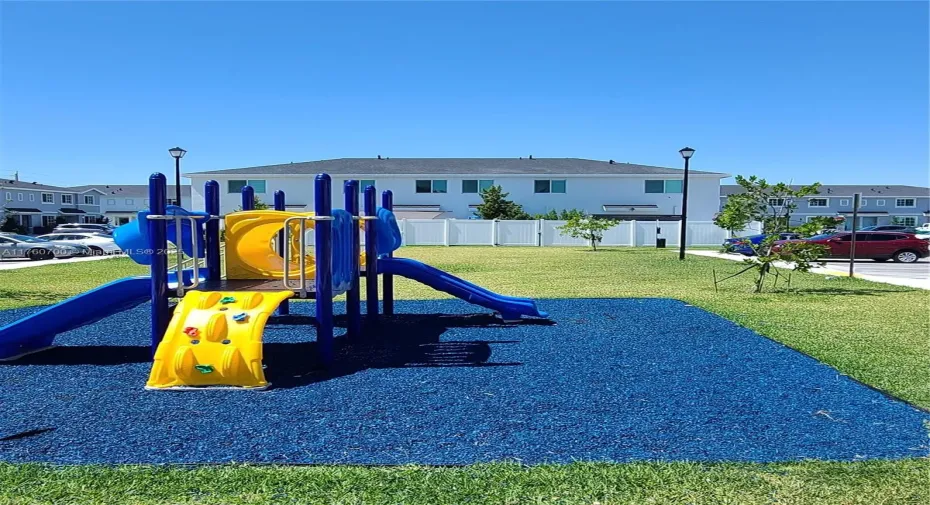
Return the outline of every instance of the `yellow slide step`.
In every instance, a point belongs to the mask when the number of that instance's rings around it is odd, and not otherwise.
[[[163,340],[158,347],[146,389],[218,387],[243,388],[265,388],[269,385],[264,376],[262,365],[262,336],[266,321],[279,304],[294,294],[290,291],[268,292],[209,292],[191,291],[186,294],[175,310]]]

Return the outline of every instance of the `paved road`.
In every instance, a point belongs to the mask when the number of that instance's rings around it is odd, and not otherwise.
[[[113,255],[109,256],[98,256],[56,259],[33,261],[26,259],[12,259],[0,260],[0,270],[9,270],[59,264],[89,261],[93,261],[107,259],[115,257],[119,257],[119,255]]]
[[[910,264],[896,263],[890,261],[881,263],[870,260],[857,260],[854,269],[855,273],[872,276],[879,276],[912,279],[930,279],[930,258],[924,258],[915,263]],[[825,267],[834,270],[839,270],[844,272],[848,272],[849,266],[848,260],[827,260]]]
[[[913,264],[894,263],[890,261],[881,263],[870,260],[856,260],[855,274],[859,277],[869,280],[930,290],[930,258],[924,258]],[[831,276],[846,275],[849,269],[848,260],[826,260],[823,268],[813,268],[812,272]],[[687,250],[689,254],[713,257],[741,262],[745,257],[738,254],[730,254],[707,250]],[[782,264],[778,266],[790,268],[790,265]]]

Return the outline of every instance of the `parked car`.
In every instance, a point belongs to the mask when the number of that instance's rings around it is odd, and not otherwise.
[[[751,245],[757,246],[762,243],[765,238],[769,236],[768,234],[759,234],[751,236],[726,239],[723,244],[723,249],[727,252],[742,254],[748,256],[753,256],[755,253]],[[784,232],[778,234],[778,240],[788,240],[799,239],[800,235],[796,233]]]
[[[916,229],[914,227],[902,225],[877,225],[871,226],[864,227],[856,231],[894,231],[908,233],[916,233]]]
[[[930,256],[930,241],[918,238],[914,234],[899,232],[857,232],[855,255],[856,259],[870,259],[881,262],[891,259],[896,262],[913,263],[922,258]],[[828,248],[827,258],[849,258],[852,239],[852,233],[823,234],[801,240],[823,245]],[[772,249],[778,251],[784,244],[793,241],[778,241]]]
[[[930,239],[930,223],[926,223],[915,229],[915,234],[917,238],[924,239]]]
[[[80,244],[63,242],[55,242],[23,235],[0,233],[0,259],[20,259],[27,258],[31,260],[45,260],[55,258],[63,258],[90,255],[90,249]]]
[[[79,244],[88,247],[92,254],[96,255],[121,253],[121,250],[112,237],[107,235],[87,233],[54,233],[39,236],[36,238],[57,242],[65,242],[69,244]]]
[[[56,226],[52,232],[53,233],[95,233],[108,235],[112,235],[114,228],[107,224],[81,223],[65,223]]]

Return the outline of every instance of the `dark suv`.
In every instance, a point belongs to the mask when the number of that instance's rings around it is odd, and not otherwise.
[[[891,259],[896,262],[913,263],[922,258],[930,256],[930,241],[917,238],[911,233],[887,232],[856,232],[856,259],[872,259],[876,261],[886,261]],[[824,234],[811,237],[802,241],[817,243],[826,246],[829,250],[826,257],[831,258],[848,258],[850,253],[852,233],[842,233]],[[772,249],[777,251],[781,244],[791,241],[778,241]]]

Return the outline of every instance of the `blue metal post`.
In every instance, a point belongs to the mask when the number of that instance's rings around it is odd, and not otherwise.
[[[247,211],[254,210],[254,190],[252,186],[246,184],[241,190],[241,206],[243,211]]]
[[[315,250],[316,276],[315,283],[316,299],[317,343],[322,363],[331,364],[333,357],[333,301],[332,278],[332,221],[318,220],[314,224],[315,234]],[[329,175],[324,173],[316,176],[314,186],[314,201],[315,215],[319,217],[332,216],[332,206],[331,179]]]
[[[285,192],[281,190],[277,190],[274,194],[274,210],[279,211],[286,211],[286,205]],[[283,229],[278,234],[276,241],[276,248],[279,255],[283,257],[286,245],[284,241],[284,233]],[[277,313],[279,315],[289,315],[289,301],[285,300],[278,306]]]
[[[205,226],[205,246],[207,271],[206,279],[210,281],[219,281],[221,276],[220,236],[219,232],[220,224],[218,220],[214,219],[210,219]],[[205,202],[205,211],[211,216],[220,216],[220,205],[219,184],[216,180],[211,180],[206,183],[204,188]]]
[[[360,277],[360,237],[357,222],[353,220],[352,224],[353,230],[351,234],[351,245],[349,253],[352,255],[351,262],[352,278],[350,287],[346,294],[346,311],[348,322],[348,337],[357,338],[361,333]],[[359,215],[359,180],[347,180],[344,184],[344,196],[345,210],[354,217]]]
[[[394,315],[394,309],[393,275],[384,274],[382,279],[383,285],[383,313],[386,315]],[[393,194],[391,190],[386,190],[382,192],[382,207],[390,212],[393,208]],[[394,252],[385,250],[382,254],[388,257],[392,257]]]
[[[377,267],[377,241],[376,220],[365,220],[366,282],[366,309],[369,323],[377,323],[379,310]],[[370,184],[364,191],[364,210],[365,216],[376,216],[376,188]]]
[[[167,293],[168,286],[167,261],[167,220],[149,220],[147,224],[150,241],[148,246],[151,250],[151,343],[151,350],[153,357],[168,326],[170,317]],[[159,173],[153,173],[149,179],[149,188],[150,214],[155,215],[165,215],[167,203],[166,196],[167,187],[165,175]],[[184,281],[179,271],[179,277],[178,282]]]

